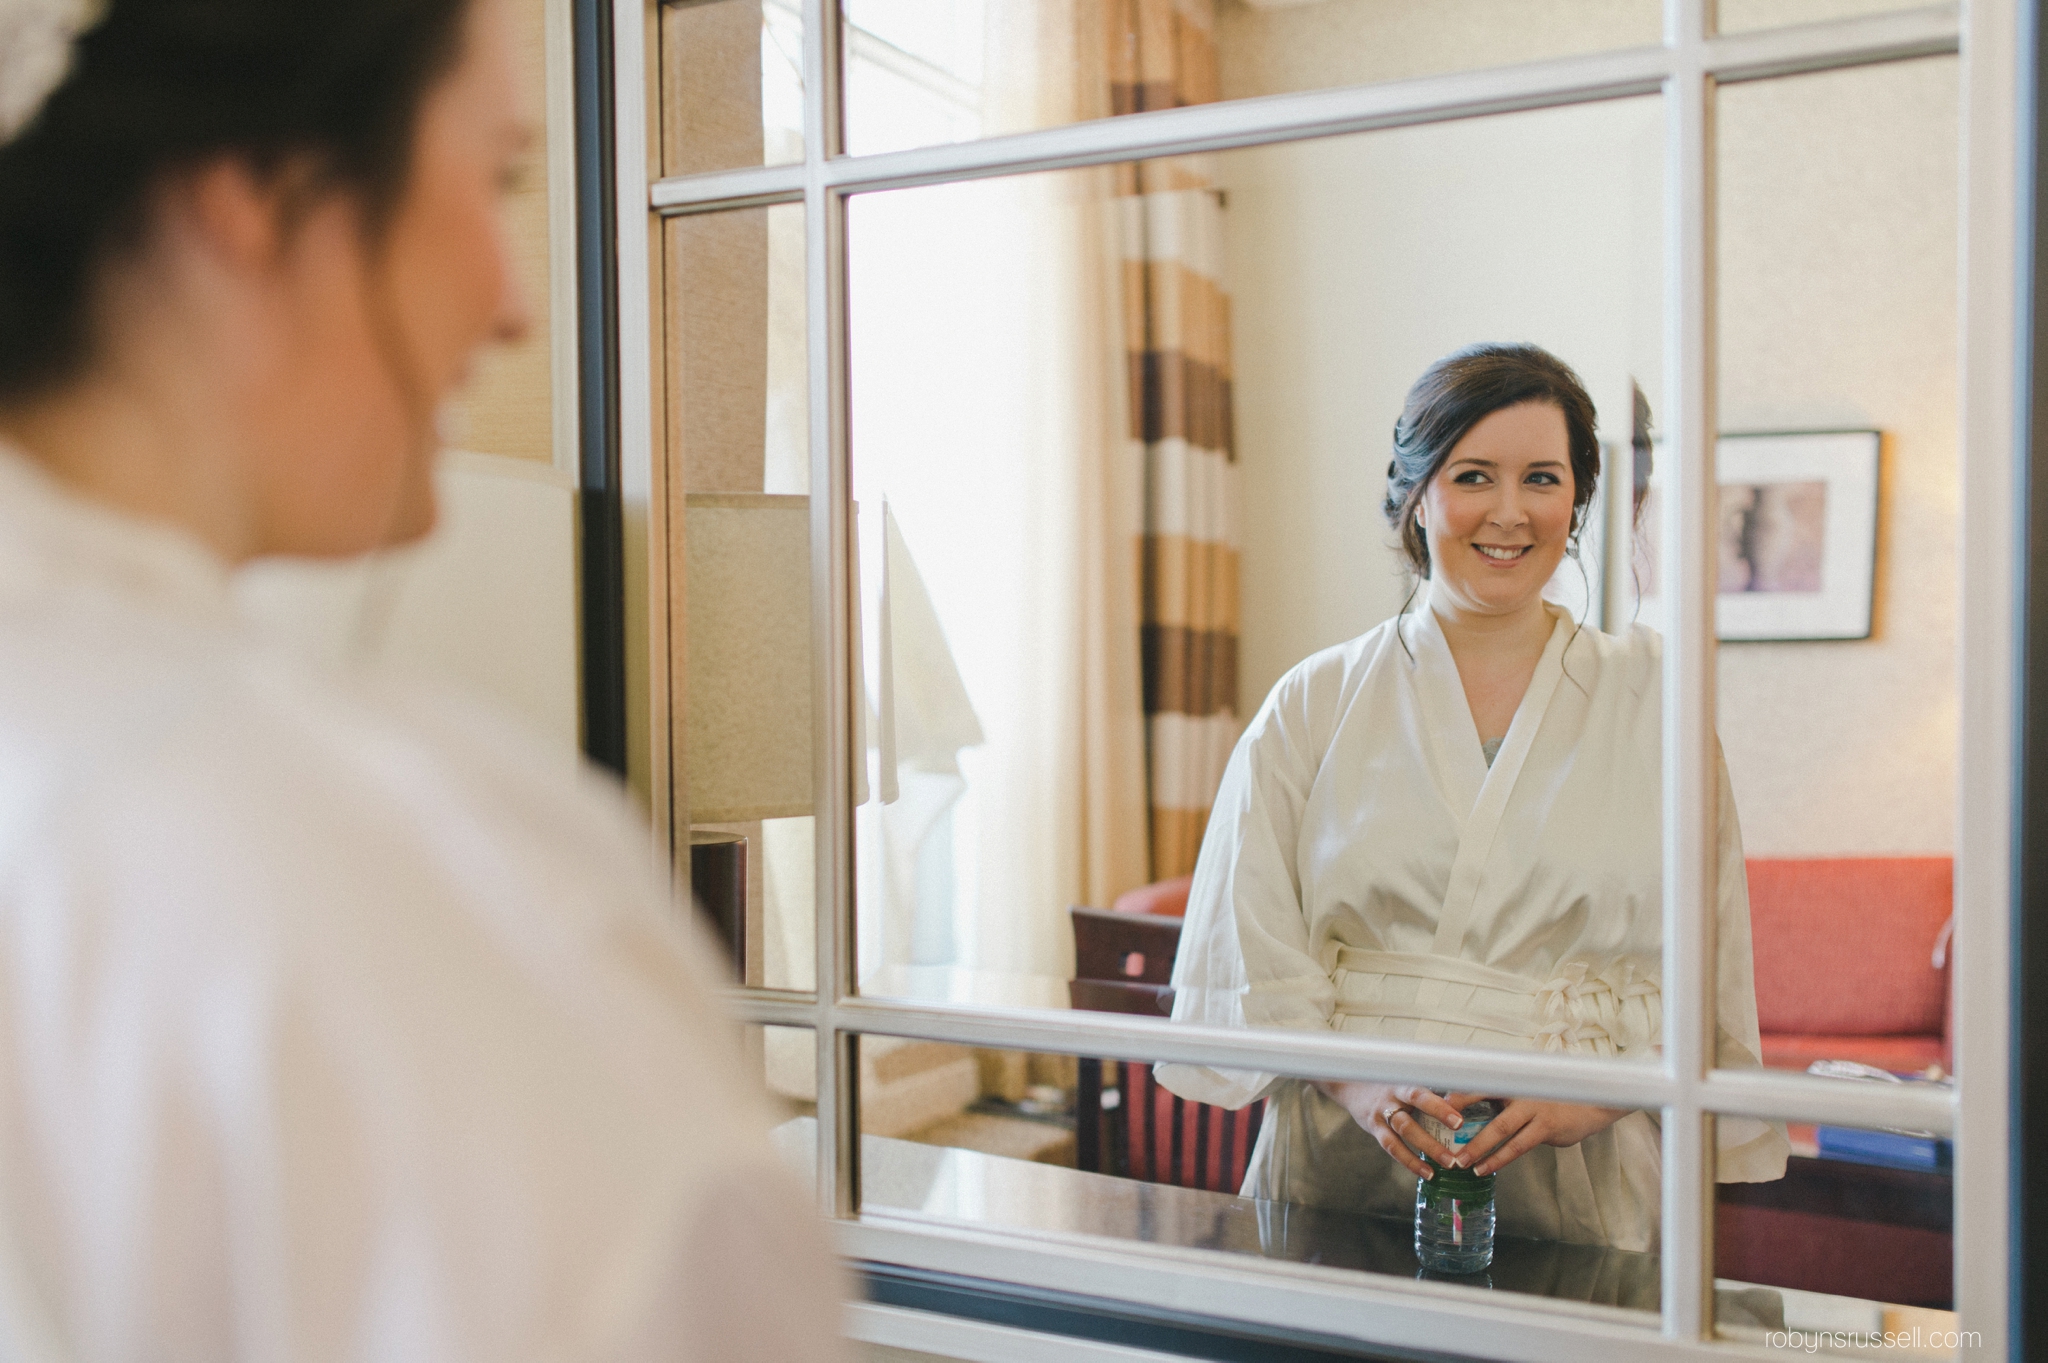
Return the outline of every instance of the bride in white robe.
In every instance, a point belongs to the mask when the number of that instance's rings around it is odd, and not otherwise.
[[[1174,974],[1175,1019],[1215,1025],[1333,1029],[1394,1038],[1646,1058],[1661,1040],[1660,640],[1640,626],[1617,638],[1583,626],[1539,598],[1557,558],[1539,551],[1569,532],[1568,484],[1540,483],[1502,493],[1530,445],[1513,421],[1536,417],[1535,452],[1544,454],[1560,408],[1541,396],[1449,432],[1415,486],[1414,507],[1435,507],[1426,533],[1433,575],[1415,610],[1297,665],[1276,685],[1234,751],[1209,820]],[[1338,1086],[1176,1064],[1158,1069],[1162,1082],[1185,1097],[1235,1108],[1264,1096],[1270,1104],[1243,1188],[1246,1195],[1405,1217],[1412,1209],[1418,1163],[1393,1144],[1434,1152],[1412,1115],[1443,1107],[1435,1095],[1377,1088],[1363,1114]],[[1661,1151],[1655,1115],[1527,1103],[1529,1110],[1566,1109],[1568,1120],[1530,1126],[1532,1144],[1498,1169],[1496,1195],[1502,1233],[1649,1250],[1658,1244]],[[1724,771],[1720,799],[1718,1064],[1755,1067],[1760,1058],[1741,841]],[[1787,1148],[1781,1126],[1725,1117],[1719,1124],[1719,1179],[1758,1182],[1782,1176]],[[1446,618],[1526,619],[1523,667],[1490,691],[1483,639],[1461,660],[1446,637]],[[1472,482],[1466,432],[1497,437]],[[1496,572],[1502,550],[1524,553]],[[1475,540],[1491,562],[1469,562]],[[1490,716],[1494,747],[1474,713]],[[1428,484],[1454,502],[1431,503]]]
[[[89,31],[69,76],[63,0],[27,16],[0,0],[0,691],[0,1358],[19,1360],[815,1360],[839,1358],[838,1280],[814,1206],[769,1147],[770,1108],[719,1005],[720,974],[671,895],[645,828],[620,791],[467,704],[360,666],[336,669],[283,650],[235,617],[231,569],[265,555],[344,556],[419,537],[433,524],[434,409],[483,342],[517,336],[524,319],[500,225],[504,191],[529,141],[509,13],[500,0],[78,4]]]

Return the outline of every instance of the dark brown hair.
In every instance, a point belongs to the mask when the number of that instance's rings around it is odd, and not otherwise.
[[[32,122],[0,150],[0,401],[34,396],[72,381],[91,362],[94,278],[104,263],[141,239],[152,194],[168,176],[221,155],[246,157],[259,175],[304,174],[303,194],[342,190],[361,194],[371,231],[380,231],[407,186],[418,114],[428,92],[457,59],[469,0],[113,0],[104,19],[80,40],[71,73]]]
[[[1596,488],[1600,464],[1594,406],[1581,381],[1569,366],[1536,345],[1483,343],[1463,348],[1433,363],[1411,387],[1395,430],[1383,510],[1398,534],[1403,556],[1419,578],[1429,578],[1431,568],[1426,538],[1415,517],[1425,489],[1467,431],[1492,412],[1535,400],[1557,406],[1565,418],[1573,483],[1572,537],[1575,543]]]

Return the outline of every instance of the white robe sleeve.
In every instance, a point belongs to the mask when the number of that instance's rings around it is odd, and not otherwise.
[[[1173,975],[1175,1020],[1221,1026],[1328,1030],[1336,1001],[1331,972],[1313,953],[1296,863],[1303,811],[1321,760],[1310,709],[1311,690],[1305,667],[1283,679],[1243,736],[1229,761],[1207,826],[1187,905],[1185,925]],[[1184,1097],[1231,1108],[1241,1108],[1266,1093],[1274,1075],[1190,1065],[1161,1065],[1156,1072],[1161,1083]]]
[[[769,1152],[770,1109],[719,1006],[712,958],[653,874],[653,855],[617,797],[592,793],[509,731],[443,714],[411,722],[288,687],[229,689],[64,792],[0,866],[0,1188],[29,1271],[26,1284],[70,1357],[425,1361],[835,1359],[841,1289],[817,1217]]]
[[[1761,1067],[1760,1031],[1756,1004],[1746,867],[1738,817],[1726,764],[1717,751],[1719,800],[1716,1065],[1722,1068],[1741,1069]],[[1761,1182],[1783,1178],[1790,1146],[1783,1123],[1724,1115],[1716,1120],[1718,1182]]]

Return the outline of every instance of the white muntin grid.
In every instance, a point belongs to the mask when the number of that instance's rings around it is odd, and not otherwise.
[[[869,156],[842,156],[838,4],[804,0],[804,161],[658,180],[648,130],[656,121],[655,0],[614,0],[622,459],[629,501],[648,514],[648,694],[668,696],[663,509],[668,500],[654,421],[660,374],[658,217],[790,203],[804,204],[816,658],[817,995],[756,989],[733,996],[747,1022],[813,1029],[819,1058],[817,1195],[849,1256],[1408,1347],[1508,1358],[1577,1360],[1606,1345],[1643,1357],[1746,1356],[1750,1348],[1712,1341],[1711,1114],[1929,1129],[1958,1140],[1956,1297],[1962,1330],[1978,1332],[1989,1357],[2006,1352],[2006,983],[2011,795],[2017,111],[2021,49],[2015,0],[1978,0],[1715,38],[1712,0],[1667,0],[1664,45],[1372,85],[1197,106]],[[1652,93],[1661,95],[1666,122],[1666,455],[1660,579],[1674,584],[1665,655],[1665,1045],[1660,1065],[1464,1049],[1344,1035],[1228,1030],[1111,1014],[1061,1014],[857,998],[852,979],[853,810],[850,474],[847,411],[845,201],[850,193],[1083,166]],[[1714,98],[1720,84],[1958,51],[1963,57],[1963,359],[1962,710],[1957,850],[1958,1086],[1955,1094],[1837,1083],[1779,1071],[1711,1071],[1716,863],[1713,616]],[[1661,1111],[1665,1139],[1662,1321],[1541,1298],[1487,1296],[1333,1270],[1128,1244],[1028,1236],[859,1209],[853,1042],[860,1033],[1131,1060],[1193,1062],[1318,1078],[1422,1082]],[[647,752],[658,816],[666,823],[667,719],[657,704]]]

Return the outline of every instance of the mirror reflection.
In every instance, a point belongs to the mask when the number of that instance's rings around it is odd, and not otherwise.
[[[1935,245],[1956,233],[1958,62],[1942,57],[1731,87],[1720,96],[1720,407],[1726,431],[1769,433],[1723,439],[1720,731],[1746,814],[1745,827],[1766,1063],[1792,1068],[1843,1060],[1938,1081],[1952,1068],[1949,993],[1957,744],[1958,451],[1956,270],[1953,254]]]
[[[1235,1191],[1259,1129],[1256,1109],[1234,1113],[1180,1100],[1154,1080],[1152,1066],[1052,1054],[978,1051],[882,1037],[861,1037],[862,1213],[907,1214],[994,1229],[1097,1237],[1459,1284],[1463,1288],[1547,1296],[1637,1312],[1657,1311],[1659,1278],[1657,1255],[1506,1233],[1485,1238],[1486,1262],[1470,1272],[1444,1271],[1417,1235],[1418,1217],[1412,1205],[1391,1216],[1291,1204]],[[1751,1289],[1724,1293],[1722,1319],[1735,1326],[1776,1320],[1774,1293]],[[814,1137],[814,1123],[800,1116],[777,1133],[785,1149],[803,1152]],[[1476,1246],[1482,1207],[1467,1200],[1460,1239]],[[1004,1082],[1011,1074],[1032,1081],[1014,1089]]]
[[[1341,1030],[1458,1044],[1651,1060],[1661,1041],[1661,594],[1656,563],[1662,307],[1662,115],[1656,100],[1630,100],[1107,168],[857,196],[849,207],[852,426],[867,800],[857,812],[859,986],[862,993],[1003,1007],[1108,1009],[1232,1026]],[[1733,87],[1722,96],[1720,726],[1718,1064],[1942,1076],[1954,765],[1954,260],[1954,62],[1937,60]],[[1219,1188],[1275,1205],[1385,1218],[1411,1215],[1417,1188],[1456,1167],[1495,1183],[1500,1234],[1637,1252],[1657,1247],[1661,1136],[1651,1115],[1441,1090],[1319,1083],[1181,1066],[1121,1067],[1157,1101],[1210,1114],[1232,1160]],[[1729,1117],[1717,1123],[1717,1170],[1728,1206],[1834,1158],[1811,1132]],[[1740,1281],[1795,1290],[1809,1252],[1785,1237],[1757,1241]],[[1915,1307],[1941,1292],[1868,1288]],[[1154,1183],[1153,1163],[1100,1169]]]
[[[1781,1333],[1724,1318],[1716,1322],[1722,1337],[1812,1353],[1865,1356],[1879,1347],[1888,1356],[1953,1358],[1968,1353],[1954,1309],[1954,1181],[1945,1141],[1922,1134],[1796,1123],[1791,1129],[1794,1154],[1782,1181],[1722,1186],[1714,1220],[1714,1271],[1721,1287],[1733,1282],[1768,1284],[1783,1306]]]
[[[1648,1060],[1661,1029],[1661,665],[1657,636],[1628,617],[1616,592],[1649,476],[1660,321],[1660,106],[1637,100],[1120,167],[864,196],[850,206],[853,429],[872,800],[858,813],[862,991],[1012,1006],[1130,1007],[1208,1024],[1312,1029]],[[1239,1185],[1263,1200],[1408,1216],[1428,1157],[1450,1178],[1496,1179],[1515,1234],[1644,1250],[1658,1243],[1659,1131],[1647,1113],[1165,1067],[1157,1079],[1178,1100],[1261,1116]],[[1759,1050],[1739,871],[1726,883],[1722,1064],[1755,1065]],[[1783,1132],[1758,1123],[1724,1152],[1727,1177],[1774,1178],[1784,1162]],[[1493,1120],[1455,1157],[1423,1127],[1491,1099]],[[1724,860],[1739,867],[1739,824],[1728,806]]]
[[[1592,408],[1598,462],[1633,459],[1637,375],[1654,404],[1659,362],[1661,127],[1656,101],[1636,100],[1126,166],[856,196],[849,205],[851,415],[870,802],[860,807],[859,968],[862,991],[1061,1007],[1074,956],[1068,905],[1104,906],[1147,885],[1165,903],[1194,868],[1219,781],[1251,713],[1292,666],[1425,602],[1384,512],[1389,435],[1417,375],[1476,336],[1527,339],[1568,364]],[[1606,623],[1609,520],[1625,522],[1588,478],[1589,499],[1572,501],[1577,551],[1541,589],[1590,634]],[[1487,772],[1481,743],[1472,736],[1471,785]]]

